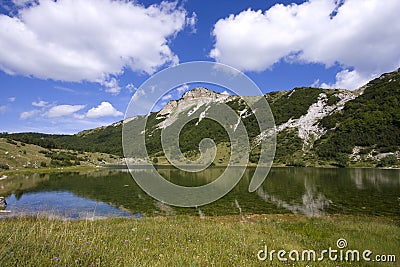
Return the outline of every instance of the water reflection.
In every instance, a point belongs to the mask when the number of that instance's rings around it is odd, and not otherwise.
[[[177,208],[159,202],[150,197],[138,187],[127,171],[105,169],[94,171],[27,175],[16,175],[0,181],[0,196],[5,196],[9,205],[7,209],[12,211],[14,215],[22,211],[29,212],[36,212],[40,209],[45,212],[61,213],[64,217],[86,217],[85,212],[94,210],[94,216],[125,216],[129,215],[144,216],[186,214],[203,217],[213,215],[241,214],[288,213],[305,214],[309,216],[319,216],[332,213],[400,216],[399,209],[400,187],[400,170],[360,169],[328,169],[306,168],[272,168],[268,177],[255,193],[248,193],[248,186],[254,170],[250,167],[235,188],[224,197],[211,204],[195,208]],[[171,168],[158,169],[162,176],[174,183],[186,186],[197,186],[208,183],[223,172],[224,168],[211,168],[199,173],[184,172]],[[145,175],[148,170],[136,169],[137,175]]]
[[[328,207],[331,201],[328,200],[321,192],[317,192],[315,186],[311,185],[307,178],[304,181],[305,192],[302,198],[302,204],[291,204],[273,195],[269,195],[264,189],[261,185],[256,192],[259,197],[268,202],[271,202],[290,211],[295,214],[304,214],[311,217],[323,215],[326,207]]]

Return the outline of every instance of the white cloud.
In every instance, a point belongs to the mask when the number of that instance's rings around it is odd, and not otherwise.
[[[87,81],[103,83],[109,80],[110,75],[120,75],[126,67],[139,72],[152,73],[160,67],[166,64],[174,64],[178,63],[178,57],[171,51],[168,42],[172,38],[186,26],[186,11],[176,6],[177,2],[171,3],[165,2],[147,7],[140,5],[133,1],[117,0],[64,0],[60,1],[41,1],[36,5],[25,5],[19,9],[16,16],[0,15],[0,69],[9,74],[18,74],[40,78],[74,82]],[[117,87],[105,87],[112,93],[118,91]]]
[[[145,96],[146,95],[145,91],[141,88],[137,90],[136,91],[134,95],[133,94],[132,101],[133,103],[137,102],[140,98],[141,96]]]
[[[34,4],[35,2],[35,0],[12,0],[12,1],[15,5],[20,7],[30,4]]]
[[[197,31],[196,26],[195,28],[198,19],[197,18],[197,14],[194,12],[193,12],[191,17],[187,17],[186,20],[186,25],[187,25],[191,28],[191,32],[194,33],[198,32]]]
[[[137,89],[133,83],[130,83],[126,85],[125,88],[128,89],[129,92],[131,93],[135,91]]]
[[[105,91],[114,95],[118,95],[120,93],[121,89],[119,85],[117,80],[114,78],[112,78],[107,81],[102,82],[102,85],[106,87]]]
[[[0,114],[5,113],[5,112],[7,108],[5,105],[1,105],[3,106],[0,106]]]
[[[178,92],[178,93],[182,94],[180,93],[186,92],[189,88],[190,87],[186,84],[183,84],[183,85],[179,87],[176,89]]]
[[[311,83],[310,87],[319,87],[320,85],[321,84],[319,79],[315,79],[317,80],[314,80],[312,84]]]
[[[92,108],[87,112],[86,117],[91,118],[96,118],[110,116],[115,116],[113,117],[121,116],[124,114],[113,107],[111,103],[107,102],[102,102],[99,106]]]
[[[72,116],[77,115],[74,113],[84,108],[86,106],[82,105],[60,105],[52,107],[44,114],[44,115],[50,118],[54,118],[68,116]]]
[[[29,111],[23,112],[20,114],[20,119],[24,120],[25,119],[32,117],[36,115],[41,111],[38,110],[33,110]]]
[[[166,101],[167,100],[172,99],[172,95],[170,94],[166,94],[168,95],[164,95],[161,99],[162,101]]]
[[[11,97],[7,99],[9,100],[7,101],[11,102],[15,102],[16,98],[17,97]]]
[[[226,95],[230,95],[230,94],[227,90],[223,90],[225,91],[221,92],[221,94]]]
[[[32,102],[32,106],[39,107],[44,107],[48,105],[48,102],[41,100],[37,102]]]
[[[328,67],[339,63],[343,70],[337,75],[337,81],[333,86],[346,86],[350,89],[356,88],[366,81],[382,73],[398,68],[400,63],[400,51],[398,47],[400,40],[400,17],[397,12],[400,8],[400,0],[349,0],[345,1],[325,0],[310,0],[299,5],[293,4],[286,6],[282,4],[277,4],[265,12],[249,10],[244,11],[237,15],[231,15],[227,18],[221,19],[214,25],[213,34],[215,38],[214,48],[210,51],[210,56],[219,61],[230,65],[244,71],[262,71],[271,67],[281,60],[293,63],[321,63]]]
[[[322,83],[320,86],[322,88],[339,88],[344,89],[351,88],[349,89],[356,88],[357,88],[364,84],[368,82],[368,80],[362,77],[361,76],[356,70],[350,71],[346,69],[336,74],[336,82],[333,84]]]

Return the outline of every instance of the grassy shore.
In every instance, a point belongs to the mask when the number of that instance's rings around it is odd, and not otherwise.
[[[36,174],[46,173],[50,173],[71,172],[86,171],[107,168],[107,166],[83,166],[79,165],[77,166],[60,167],[56,167],[36,168],[38,169],[32,168],[27,168],[15,170],[4,170],[0,171],[0,176],[4,175],[9,176],[11,176],[17,174],[31,174],[38,173]]]
[[[0,266],[47,266],[51,265],[70,266],[267,266],[361,266],[399,266],[400,229],[398,219],[393,219],[378,217],[332,216],[320,218],[309,218],[297,215],[255,215],[246,217],[236,216],[210,217],[203,218],[186,216],[160,217],[137,219],[116,218],[100,220],[54,220],[43,218],[3,218],[0,222]],[[325,260],[321,262],[290,262],[285,264],[275,259],[272,263],[268,260],[263,262],[257,259],[257,252],[267,245],[269,249],[299,250],[312,249],[319,252],[330,247],[337,250],[336,241],[340,238],[345,238],[348,243],[347,249],[370,250],[375,254],[396,255],[396,263],[336,262]]]

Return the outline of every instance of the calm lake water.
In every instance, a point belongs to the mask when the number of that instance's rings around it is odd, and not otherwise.
[[[160,215],[189,214],[197,216],[202,216],[236,214],[287,213],[305,214],[311,216],[330,214],[358,214],[388,216],[400,216],[400,170],[364,169],[331,169],[309,168],[272,168],[266,180],[256,192],[248,193],[248,185],[255,169],[249,168],[239,183],[229,194],[214,203],[196,208],[179,208],[166,205],[155,200],[142,191],[136,184],[127,170],[117,170],[103,169],[94,171],[76,172],[62,172],[47,174],[16,175],[0,181],[0,196],[5,196],[8,203],[7,210],[12,211],[8,216],[24,214],[41,214],[45,216],[55,216],[71,218],[90,218],[135,216],[136,217]],[[196,186],[208,183],[223,172],[223,168],[214,167],[198,173],[188,173],[171,168],[163,168],[158,170],[162,176],[177,184],[188,186]],[[146,175],[147,170],[137,169],[136,175]]]

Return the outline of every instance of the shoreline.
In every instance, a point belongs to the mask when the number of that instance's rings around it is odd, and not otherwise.
[[[128,170],[129,168],[125,165],[113,165],[91,166],[78,166],[61,167],[43,168],[27,168],[10,170],[6,170],[0,171],[0,181],[2,180],[1,177],[18,174],[44,173],[63,172],[75,171],[98,170],[102,169],[121,170]],[[363,166],[350,166],[342,168],[330,165],[310,166],[292,166],[278,165],[274,165],[270,168],[309,168],[332,169],[367,169],[390,170],[400,170],[400,167],[385,167]],[[155,165],[151,164],[153,166],[157,169],[158,168],[177,168],[172,165],[159,164]],[[226,168],[228,165],[214,165],[209,168]],[[137,165],[137,169],[148,166],[150,165]],[[247,168],[256,168],[256,165],[248,165]]]
[[[107,166],[82,166],[76,165],[78,166],[61,167],[41,168],[29,168],[17,169],[0,171],[0,177],[4,175],[6,176],[9,175],[22,174],[43,173],[63,172],[76,171],[94,170],[103,169],[107,168]]]

